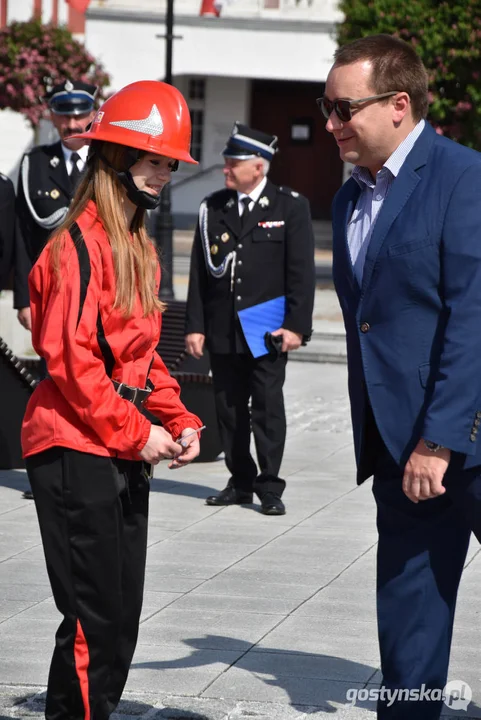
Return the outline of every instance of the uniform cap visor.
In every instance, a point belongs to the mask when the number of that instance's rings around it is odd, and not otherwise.
[[[55,114],[64,115],[78,115],[90,113],[94,107],[94,103],[86,100],[79,102],[72,102],[68,101],[51,103],[49,106],[50,110]]]

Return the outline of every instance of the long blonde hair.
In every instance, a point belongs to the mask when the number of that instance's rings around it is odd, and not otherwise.
[[[127,226],[123,206],[125,191],[114,171],[95,153],[87,164],[86,170],[77,189],[66,217],[49,239],[51,265],[59,283],[62,277],[61,256],[65,235],[91,200],[95,202],[99,218],[109,239],[113,257],[116,291],[114,308],[120,308],[125,317],[131,316],[134,308],[137,292],[139,293],[144,316],[148,316],[156,310],[164,311],[166,306],[157,297],[155,283],[158,261],[156,252],[145,226],[145,209],[137,208],[130,227]],[[116,170],[124,170],[127,166],[126,156],[130,148],[112,143],[101,143],[101,152]]]

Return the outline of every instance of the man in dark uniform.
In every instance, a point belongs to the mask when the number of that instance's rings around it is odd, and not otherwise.
[[[286,426],[283,393],[287,355],[309,339],[311,333],[315,280],[313,232],[308,201],[296,192],[284,187],[277,187],[267,179],[269,165],[277,149],[277,138],[236,122],[223,154],[225,159],[224,175],[226,188],[210,195],[202,203],[192,251],[186,325],[186,348],[196,359],[202,356],[205,343],[210,354],[219,426],[227,467],[231,475],[227,487],[218,494],[207,498],[208,505],[251,504],[254,490],[261,501],[262,513],[280,516],[286,512],[281,497],[286,483],[279,475],[285,442]],[[285,296],[286,309],[282,326],[274,328],[272,334],[280,343],[278,350],[254,357],[245,338],[238,315],[239,311]],[[259,471],[250,453],[250,427],[255,440]]]
[[[14,291],[14,306],[18,311],[18,319],[25,328],[31,330],[31,323],[28,290],[28,275],[32,266],[53,230],[62,222],[67,212],[75,188],[87,158],[88,148],[81,140],[70,139],[71,135],[84,132],[95,115],[94,106],[97,87],[81,82],[67,80],[51,89],[46,96],[52,121],[61,139],[53,144],[35,147],[23,156],[20,168],[17,195],[17,213],[20,231],[16,240]]]
[[[71,139],[71,135],[84,132],[95,115],[95,99],[98,87],[81,82],[68,80],[51,88],[46,96],[52,122],[61,139],[53,144],[37,146],[24,155],[20,167],[17,194],[16,212],[18,221],[15,244],[14,303],[19,321],[26,329],[31,330],[31,316],[29,303],[28,274],[52,232],[65,218],[75,189],[87,161],[88,147],[82,140]],[[23,494],[26,499],[33,499],[32,491],[28,490]]]
[[[13,185],[10,179],[0,172],[0,272],[0,291],[5,288],[12,265],[13,257],[15,230],[15,194]]]

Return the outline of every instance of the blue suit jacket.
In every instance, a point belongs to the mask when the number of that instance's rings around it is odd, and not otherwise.
[[[395,460],[404,465],[421,436],[461,454],[465,468],[481,464],[481,376],[481,154],[439,136],[427,124],[393,183],[376,221],[368,248],[361,289],[353,273],[346,236],[347,225],[359,197],[360,189],[356,181],[350,178],[339,190],[333,202],[333,276],[344,317],[347,339],[349,387],[359,483],[373,473],[363,466],[366,400],[368,396],[381,437]]]

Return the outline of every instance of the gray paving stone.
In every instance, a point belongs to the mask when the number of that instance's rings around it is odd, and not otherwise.
[[[197,648],[245,651],[284,619],[283,615],[246,613],[240,612],[212,612],[185,610],[180,610],[174,607],[169,607],[162,612],[144,622],[141,626],[139,636],[139,643],[143,645],[192,646]]]
[[[174,608],[185,610],[210,611],[218,612],[229,611],[234,612],[238,606],[239,602],[238,598],[231,596],[222,596],[202,593],[202,587],[184,595],[175,601]],[[301,601],[294,599],[289,599],[275,596],[268,598],[253,598],[244,596],[242,599],[242,612],[259,614],[261,613],[287,615],[297,607]]]
[[[236,703],[220,700],[207,700],[200,698],[170,697],[172,698],[165,698],[162,702],[162,707],[150,716],[154,720],[227,720]]]
[[[346,387],[346,367],[289,362],[285,389],[288,429],[283,475],[287,478],[285,517],[268,518],[259,513],[259,502],[248,508],[205,506],[205,496],[224,487],[228,476],[223,460],[192,465],[177,474],[167,471],[165,463],[157,467],[152,485],[146,587],[140,637],[124,699],[111,720],[189,719],[196,720],[300,720],[335,717],[339,720],[375,720],[373,703],[346,704],[346,691],[351,688],[374,687],[381,681],[375,619],[375,507],[369,482],[357,488]],[[34,505],[20,497],[27,484],[24,471],[0,471],[0,684],[0,718],[43,718],[44,693],[58,619],[47,578]],[[457,608],[450,677],[463,679],[472,686],[474,700],[464,718],[480,718],[481,680],[479,649],[481,642],[481,554],[478,542],[471,542]]]

